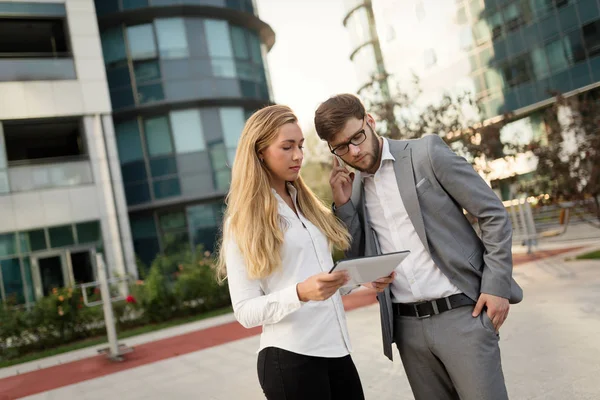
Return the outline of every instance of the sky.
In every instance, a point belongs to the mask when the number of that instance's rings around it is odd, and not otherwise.
[[[341,0],[257,0],[259,17],[274,29],[276,36],[275,44],[268,54],[268,65],[275,103],[289,105],[298,116],[301,127],[306,131],[313,129],[314,111],[322,101],[334,94],[345,92],[356,92],[357,83],[353,66],[349,58],[351,52],[349,36],[342,23],[344,15],[344,7]]]

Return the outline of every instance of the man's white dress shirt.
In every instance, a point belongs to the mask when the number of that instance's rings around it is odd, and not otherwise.
[[[379,169],[373,174],[361,173],[365,191],[365,203],[370,224],[377,236],[383,254],[405,250],[410,250],[410,254],[396,269],[396,277],[391,286],[392,298],[393,302],[408,303],[441,298],[456,294],[461,292],[441,271],[434,263],[418,235],[412,223],[406,210],[400,194],[394,169],[395,157],[390,153],[388,141],[383,137],[382,161]]]
[[[225,251],[229,289],[236,319],[246,328],[263,325],[259,350],[272,346],[304,355],[324,357],[342,357],[348,355],[351,350],[344,309],[339,291],[325,301],[315,301],[301,302],[298,297],[296,288],[297,284],[316,274],[329,271],[334,266],[327,238],[320,230],[303,216],[297,205],[297,192],[292,185],[288,183],[288,189],[298,212],[298,216],[276,192],[272,191],[278,202],[279,213],[284,231],[284,240],[281,253],[282,257],[281,268],[266,278],[256,280],[248,278],[244,260],[234,238],[228,236],[225,245]],[[257,233],[265,227],[255,227]]]

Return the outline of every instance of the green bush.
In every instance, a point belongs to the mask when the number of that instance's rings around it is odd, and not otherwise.
[[[28,310],[16,308],[8,304],[0,308],[0,361],[10,359],[30,352],[42,350],[100,334],[103,330],[103,314],[101,309],[84,307],[80,289],[63,288],[53,290],[53,293],[37,302]]]
[[[217,283],[213,269],[214,260],[199,248],[194,254],[187,246],[181,247],[171,246],[169,252],[156,258],[147,272],[144,279],[130,284],[128,300],[112,303],[117,327],[121,331],[151,323],[157,323],[180,317],[190,316],[230,305],[227,287]],[[105,331],[103,310],[101,306],[85,307],[80,289],[62,288],[53,290],[51,294],[32,305],[30,309],[16,308],[11,304],[0,305],[0,361],[10,360],[29,353],[52,348],[86,338],[104,335]],[[88,300],[99,300],[99,291],[88,292]]]

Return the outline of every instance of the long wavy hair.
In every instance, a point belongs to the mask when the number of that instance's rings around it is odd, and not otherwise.
[[[259,154],[275,141],[282,126],[289,123],[297,123],[297,118],[289,107],[281,105],[272,105],[259,110],[252,115],[247,121],[241,135],[233,164],[230,189],[226,201],[222,240],[220,247],[217,268],[218,277],[221,281],[226,278],[225,248],[231,239],[235,240],[245,262],[248,275],[250,279],[259,279],[267,277],[281,267],[281,250],[284,239],[285,226],[280,223],[277,200],[271,190],[269,169],[259,160]],[[328,238],[329,244],[343,250],[348,249],[350,242],[350,235],[345,227],[311,190],[300,177],[291,184],[296,188],[298,207],[305,217],[318,228]]]

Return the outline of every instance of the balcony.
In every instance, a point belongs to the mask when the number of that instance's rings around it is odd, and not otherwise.
[[[14,55],[9,58],[0,57],[0,81],[21,81],[44,80],[65,80],[76,79],[76,75],[74,62],[72,58],[46,58],[43,54],[38,58],[34,55],[29,54],[25,55]]]
[[[66,25],[65,15],[54,15],[42,17],[35,15],[26,18],[20,15],[12,15],[3,16],[0,26],[0,81],[62,80],[75,79],[76,73]],[[31,9],[27,8],[28,12],[35,9],[45,13],[52,9],[39,4],[30,4]],[[55,10],[58,14],[64,13],[64,5]],[[18,9],[24,5],[18,5]]]
[[[8,171],[11,192],[21,192],[61,187],[75,186],[89,184],[93,184],[93,177],[91,165],[89,160],[66,160],[59,162],[37,163],[33,165],[9,166]]]

